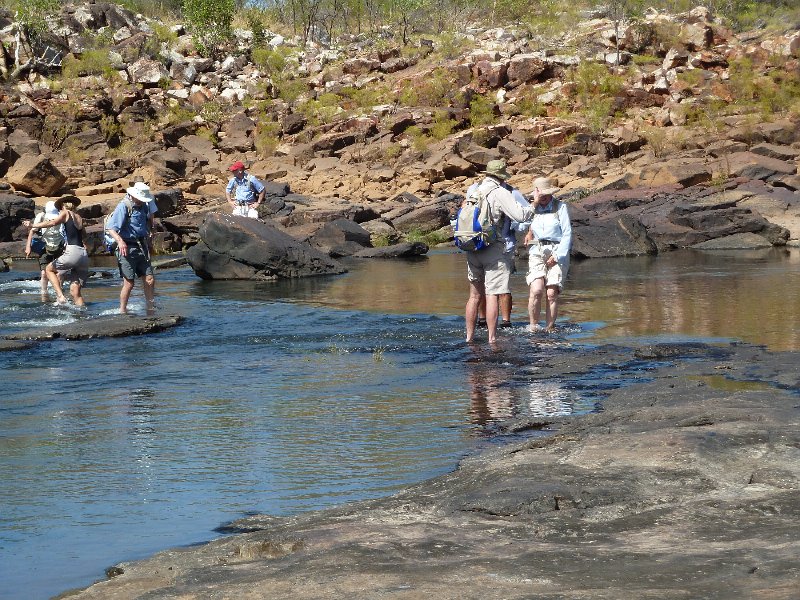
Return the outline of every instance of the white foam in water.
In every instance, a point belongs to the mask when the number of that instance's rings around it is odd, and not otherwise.
[[[5,290],[19,288],[22,294],[27,294],[41,291],[41,285],[40,280],[37,279],[33,280],[21,280],[11,281],[0,284],[0,289]]]
[[[16,322],[8,324],[12,327],[44,327],[59,326],[69,324],[75,322],[77,319],[70,314],[66,314],[61,316],[36,320],[29,320]]]

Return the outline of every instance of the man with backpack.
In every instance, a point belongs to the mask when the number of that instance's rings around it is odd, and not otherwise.
[[[506,245],[506,252],[511,257],[512,265],[512,276],[516,271],[516,267],[514,261],[517,243],[517,232],[520,225],[518,222],[509,219],[506,220],[500,233]],[[499,314],[500,318],[499,327],[512,327],[511,316],[513,306],[512,293],[498,295],[499,305]],[[504,181],[501,185],[512,193],[512,195],[517,202],[524,207],[531,205],[523,194],[515,187]],[[484,328],[487,326],[485,309],[485,297],[479,305],[477,324],[479,328]],[[478,186],[480,182],[472,184],[468,190],[467,195],[473,188]]]
[[[266,188],[258,179],[245,171],[245,165],[240,161],[236,161],[229,169],[234,175],[229,181],[226,187],[226,199],[231,204],[233,214],[253,218],[258,218],[258,208],[264,199]]]
[[[495,343],[498,317],[498,297],[503,294],[510,294],[510,278],[513,267],[513,255],[506,252],[506,244],[500,233],[508,220],[523,222],[530,218],[532,211],[530,206],[526,207],[517,202],[510,191],[502,185],[510,176],[504,160],[491,160],[482,173],[486,176],[476,187],[471,187],[457,219],[455,237],[457,245],[467,252],[468,279],[470,284],[470,295],[465,307],[466,329],[466,342],[473,342],[479,306],[484,296],[486,303],[486,315],[489,343]]]
[[[147,312],[154,310],[154,294],[155,282],[150,253],[150,238],[152,234],[150,230],[151,212],[148,205],[155,201],[150,189],[144,182],[137,182],[126,190],[126,196],[118,205],[107,222],[106,231],[113,239],[121,277],[123,281],[120,296],[120,313],[127,313],[127,305],[137,276],[142,279]]]

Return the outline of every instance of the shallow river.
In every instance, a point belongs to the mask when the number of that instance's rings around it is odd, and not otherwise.
[[[800,250],[717,253],[678,252],[655,258],[596,260],[574,263],[562,304],[563,319],[556,335],[530,334],[524,330],[526,291],[521,274],[514,278],[517,327],[502,331],[498,349],[468,348],[462,341],[466,288],[463,256],[442,250],[418,261],[369,261],[352,264],[347,275],[278,283],[202,282],[187,267],[158,273],[159,311],[186,316],[186,324],[162,334],[122,339],[42,343],[26,351],[0,353],[0,598],[43,598],[102,578],[104,567],[170,547],[206,541],[216,536],[215,528],[250,512],[284,515],[392,493],[400,487],[452,470],[460,457],[493,443],[494,422],[511,416],[565,414],[599,409],[604,388],[626,384],[609,374],[588,382],[541,382],[525,376],[539,361],[580,344],[689,340],[716,341],[740,339],[783,351],[800,349]],[[12,272],[0,275],[0,333],[114,313],[119,279],[93,279],[85,292],[89,307],[85,314],[41,304],[37,281],[19,279],[35,267],[19,261]],[[142,312],[143,301],[138,284],[130,306]]]

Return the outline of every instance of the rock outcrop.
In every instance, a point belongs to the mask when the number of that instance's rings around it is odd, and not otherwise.
[[[187,254],[188,262],[196,274],[203,279],[241,279],[268,280],[343,273],[346,269],[307,243],[300,242],[269,222],[217,213],[208,214],[199,229],[200,242],[190,248]]]

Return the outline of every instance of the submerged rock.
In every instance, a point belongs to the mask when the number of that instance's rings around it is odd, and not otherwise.
[[[111,337],[122,337],[160,332],[180,324],[185,319],[181,316],[175,315],[142,317],[129,315],[114,315],[83,319],[68,324],[29,330],[3,336],[6,341],[24,340],[33,341],[42,341],[59,339],[70,340],[80,340]]]

